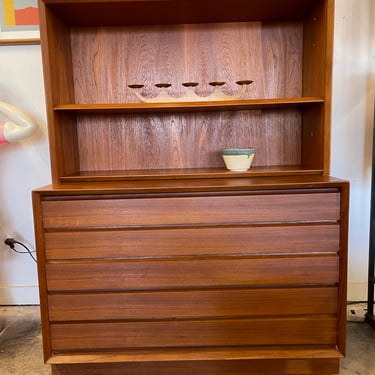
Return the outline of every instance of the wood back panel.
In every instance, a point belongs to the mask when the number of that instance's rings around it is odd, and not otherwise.
[[[207,95],[214,90],[208,83],[214,81],[225,81],[224,91],[229,94],[237,91],[239,87],[235,82],[239,80],[249,79],[254,81],[247,91],[245,98],[300,97],[302,90],[302,22],[277,23],[243,22],[239,23],[202,24],[155,26],[106,27],[94,28],[73,28],[71,32],[72,57],[75,97],[76,103],[125,103],[140,102],[128,86],[135,83],[144,84],[143,94],[155,97],[159,90],[153,85],[160,82],[173,84],[169,90],[170,94],[177,97],[185,92],[182,82],[198,82],[197,94]]]
[[[301,97],[302,79],[302,26],[300,22],[278,24],[272,23],[236,23],[185,25],[86,28],[72,29],[72,40],[75,103],[117,103],[140,102],[127,86],[133,83],[144,83],[143,95],[154,96],[159,92],[154,83],[167,82],[172,84],[170,94],[177,97],[184,93],[183,82],[199,82],[197,93],[204,96],[209,94],[214,90],[208,83],[214,81],[226,81],[225,92],[231,95],[239,89],[235,82],[242,79],[253,79],[254,83],[248,88],[245,98]],[[77,121],[79,149],[80,171],[192,168],[204,168],[225,167],[219,151],[223,148],[240,147],[256,147],[258,151],[253,166],[301,165],[301,116],[298,110],[274,110],[267,113],[257,111],[222,113],[206,113],[147,116],[78,116]]]
[[[268,110],[267,113],[258,110],[252,111],[207,112],[189,113],[160,114],[156,116],[142,115],[81,115],[77,117],[77,125],[80,165],[80,171],[164,169],[187,168],[225,168],[220,149],[236,147],[255,147],[257,151],[253,166],[272,166],[301,165],[301,112],[296,109],[283,109],[281,110]]]
[[[75,103],[119,103],[140,102],[127,86],[133,83],[145,83],[144,95],[152,97],[159,93],[154,83],[165,82],[171,83],[170,94],[178,98],[184,93],[183,82],[199,82],[197,93],[204,96],[209,94],[214,90],[208,83],[214,81],[226,81],[225,92],[231,95],[239,89],[235,82],[242,79],[253,79],[254,83],[248,88],[245,98],[300,97],[302,88],[302,23],[296,22],[279,24],[273,23],[250,22],[214,24],[85,28],[73,29],[71,35],[72,42]],[[256,111],[223,113],[206,113],[147,116],[77,116],[80,171],[194,168],[206,168],[225,167],[219,151],[223,148],[240,147],[256,147],[258,151],[253,166],[301,165],[301,116],[298,110],[275,110],[268,113]]]

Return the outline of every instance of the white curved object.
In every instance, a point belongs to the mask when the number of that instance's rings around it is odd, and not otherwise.
[[[10,120],[0,124],[0,145],[6,144],[12,142],[18,141],[31,136],[37,129],[37,125],[30,115],[24,111],[14,106],[0,101],[0,114]]]

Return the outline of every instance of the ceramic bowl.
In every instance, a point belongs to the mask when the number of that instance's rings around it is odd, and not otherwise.
[[[226,168],[231,171],[238,172],[243,172],[248,170],[251,166],[255,153],[255,148],[229,148],[227,149],[223,149],[221,152]]]

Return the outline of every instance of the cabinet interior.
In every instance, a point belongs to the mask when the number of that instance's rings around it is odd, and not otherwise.
[[[242,13],[243,1],[237,0],[232,3],[219,1],[216,10],[209,10],[207,3],[198,15],[193,12],[198,3],[194,1],[181,2],[191,11],[178,11],[172,18],[173,2],[150,1],[134,1],[99,3],[90,7],[90,15],[83,13],[83,4],[72,4],[72,9],[58,2],[47,3],[46,11],[49,15],[46,29],[48,35],[45,50],[51,63],[48,68],[51,108],[51,155],[54,178],[59,181],[101,179],[164,178],[185,177],[230,177],[239,175],[226,170],[220,152],[222,148],[239,147],[256,147],[257,151],[252,168],[245,174],[256,175],[293,174],[322,174],[328,171],[328,142],[326,69],[325,8],[320,1],[302,1],[288,17],[282,13],[280,3],[274,11],[252,7],[246,2],[248,11]],[[168,83],[172,85],[167,91],[177,99],[186,92],[183,82],[197,82],[196,93],[202,97],[202,103],[142,103],[128,84],[143,84],[141,91],[144,96],[152,97],[159,93],[155,83]],[[209,82],[224,81],[223,91],[230,96],[238,92],[238,80],[253,80],[242,99],[225,102],[205,102],[204,98],[214,90]],[[160,18],[153,20],[152,11],[158,12]],[[275,8],[277,2],[265,1]],[[117,15],[120,11],[125,16],[120,20]]]

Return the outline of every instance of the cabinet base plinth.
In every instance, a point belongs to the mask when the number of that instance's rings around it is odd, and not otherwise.
[[[60,365],[52,365],[52,375],[100,375],[104,374],[109,375],[184,375],[200,374],[213,375],[334,375],[339,373],[339,358],[331,359],[296,359],[266,360],[204,361],[168,362],[126,363],[88,364]]]

